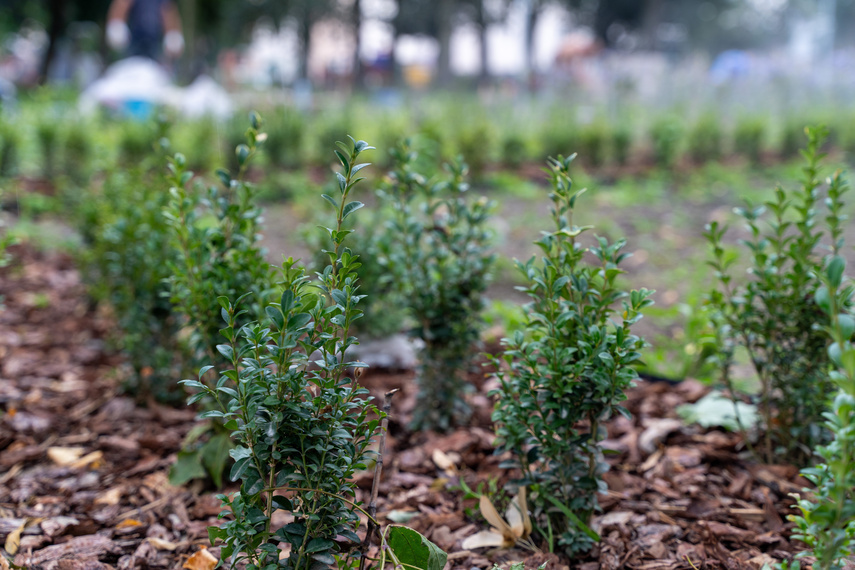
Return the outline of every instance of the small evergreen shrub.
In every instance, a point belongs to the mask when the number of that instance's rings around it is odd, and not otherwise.
[[[126,357],[131,367],[131,373],[125,380],[124,388],[142,402],[151,397],[161,401],[177,403],[184,396],[176,382],[187,362],[178,340],[181,322],[168,299],[169,264],[174,262],[175,254],[170,229],[160,212],[170,198],[162,189],[164,182],[159,166],[164,152],[160,149],[140,164],[126,168],[116,168],[107,172],[102,188],[82,187],[75,217],[87,246],[79,256],[84,278],[88,284],[89,293],[97,301],[107,303],[112,309],[117,322],[117,332],[111,340]]]
[[[734,150],[737,154],[745,157],[753,163],[759,163],[764,146],[766,133],[766,123],[761,119],[744,119],[738,122],[734,134]]]
[[[13,123],[0,117],[0,177],[11,177],[17,172],[21,140],[21,136],[17,126]]]
[[[814,300],[830,321],[825,331],[832,341],[827,351],[832,365],[830,377],[838,392],[830,402],[830,411],[825,414],[825,427],[835,436],[832,442],[816,449],[823,462],[812,468],[805,469],[801,472],[816,488],[809,490],[811,498],[799,498],[797,505],[800,514],[787,517],[797,525],[792,538],[804,542],[809,548],[796,557],[812,556],[815,560],[811,567],[817,570],[840,570],[846,566],[846,558],[855,553],[855,459],[851,450],[855,444],[855,350],[851,342],[855,331],[855,319],[852,314],[854,288],[850,280],[844,277],[845,261],[835,247],[820,277],[823,283],[817,291]],[[780,568],[796,570],[802,567],[797,559],[793,564],[781,564]],[[838,182],[836,186],[843,188],[845,184]]]
[[[216,171],[221,186],[212,186],[206,189],[199,185],[187,189],[194,174],[186,169],[186,158],[180,153],[170,160],[170,199],[164,211],[178,250],[177,258],[169,265],[171,301],[185,317],[192,329],[191,342],[196,357],[211,362],[217,359],[216,345],[220,342],[219,306],[216,301],[217,296],[236,298],[240,295],[250,295],[244,302],[240,325],[261,317],[273,291],[274,277],[273,268],[265,259],[260,243],[261,210],[256,202],[257,187],[245,180],[246,171],[264,137],[260,130],[260,118],[252,113],[252,125],[246,132],[246,142],[238,145],[234,152],[239,168],[234,178],[225,170]]]
[[[92,151],[92,141],[84,124],[78,121],[66,129],[63,147],[64,147],[63,158],[64,165],[63,170],[77,186],[83,186],[87,181],[91,171]]]
[[[504,352],[494,360],[500,381],[493,418],[496,426],[498,452],[510,452],[512,459],[503,466],[520,470],[514,484],[527,487],[536,525],[551,545],[573,555],[589,550],[599,538],[587,524],[598,508],[596,494],[605,490],[602,474],[608,468],[598,444],[605,436],[604,422],[616,413],[628,414],[620,405],[637,374],[631,365],[638,363],[644,342],[630,330],[641,317],[641,310],[652,303],[648,290],[624,291],[617,285],[625,240],[610,243],[600,236],[590,245],[583,245],[581,237],[592,227],[575,225],[576,201],[584,190],[573,190],[569,174],[572,158],[549,159],[553,226],[537,243],[543,254],[539,263],[534,259],[517,264],[527,283],[524,289],[532,301],[525,309],[525,326],[504,340]],[[597,261],[589,264],[587,256]]]
[[[306,123],[304,118],[297,110],[283,107],[278,107],[273,113],[269,114],[266,120],[268,137],[264,145],[264,150],[273,166],[280,168],[296,168],[302,164],[304,159],[304,145],[306,130]]]
[[[784,124],[779,143],[779,152],[781,157],[789,159],[798,156],[806,141],[804,125],[806,121],[789,119]]]
[[[632,132],[629,128],[622,126],[618,126],[612,130],[611,139],[612,156],[615,162],[619,165],[623,166],[628,162],[632,144]]]
[[[602,123],[598,122],[587,126],[580,131],[579,136],[578,147],[585,158],[586,156],[586,163],[595,168],[601,167],[605,162],[608,143],[610,134],[607,126]]]
[[[493,134],[489,125],[483,121],[476,122],[464,124],[457,132],[456,141],[457,150],[468,166],[472,179],[480,181],[491,158]]]
[[[528,155],[528,150],[525,138],[516,131],[512,131],[506,135],[502,142],[501,155],[502,163],[509,168],[519,168]]]
[[[719,121],[715,115],[709,114],[704,116],[697,122],[689,133],[687,142],[688,152],[693,161],[699,164],[717,160],[722,157],[722,132]]]
[[[444,430],[467,421],[471,411],[464,398],[470,387],[463,377],[477,352],[475,344],[479,337],[483,299],[494,258],[490,253],[490,236],[486,226],[492,204],[485,199],[467,200],[466,165],[460,162],[447,166],[447,177],[432,182],[413,169],[418,154],[406,144],[395,151],[396,168],[389,174],[389,180],[380,193],[381,200],[393,206],[394,214],[383,240],[388,249],[384,252],[393,268],[399,290],[415,326],[412,334],[424,341],[417,380],[420,388],[419,404],[412,422],[418,428]]]
[[[579,134],[578,127],[571,121],[558,119],[547,124],[540,135],[541,145],[541,156],[545,156],[552,157],[567,154],[571,149],[579,147]]]
[[[681,123],[676,117],[662,117],[654,122],[650,130],[650,135],[652,143],[654,159],[657,165],[664,168],[668,168],[674,165],[680,156],[680,151],[683,135],[683,128]]]
[[[59,137],[59,123],[54,119],[45,119],[38,123],[36,127],[36,136],[41,157],[42,176],[50,180],[54,178],[57,172],[58,161]]]
[[[235,335],[245,325],[262,318],[275,289],[275,275],[259,244],[261,212],[256,202],[257,189],[245,180],[246,171],[265,135],[260,132],[261,118],[253,112],[250,116],[251,126],[246,131],[246,143],[237,146],[234,153],[239,168],[234,177],[224,170],[217,170],[220,185],[205,189],[200,183],[188,189],[193,173],[187,170],[185,157],[178,153],[169,162],[169,199],[163,213],[175,244],[176,254],[169,264],[169,298],[189,331],[188,345],[194,363],[200,366],[206,362],[220,372],[232,364],[232,359],[218,351],[222,327],[219,297],[241,299],[241,310],[230,316]],[[187,439],[170,473],[170,481],[177,485],[194,478],[209,476],[217,487],[221,487],[223,471],[229,466],[229,452],[232,447],[228,431],[222,422],[213,420],[205,433],[197,432]],[[210,407],[214,402],[204,401],[202,405]]]
[[[127,166],[137,164],[141,162],[153,152],[154,145],[164,133],[166,127],[165,123],[156,123],[152,121],[142,122],[126,120],[121,123],[120,127],[118,147],[118,160],[120,165]]]
[[[727,380],[735,352],[739,347],[747,352],[760,383],[760,411],[765,423],[765,434],[758,454],[766,462],[791,461],[803,466],[808,463],[817,447],[827,441],[828,433],[821,428],[825,404],[833,386],[827,374],[829,362],[826,352],[827,337],[823,329],[830,324],[815,300],[823,267],[822,236],[829,235],[834,248],[840,248],[843,182],[840,177],[832,178],[826,202],[828,208],[824,218],[819,216],[821,154],[819,150],[825,133],[823,127],[807,130],[809,139],[805,155],[804,177],[798,190],[788,193],[778,186],[773,199],[758,207],[749,204],[736,210],[745,222],[749,237],[742,242],[750,254],[749,281],[742,283],[733,279],[730,269],[739,258],[727,252],[723,239],[727,228],[713,221],[705,233],[713,251],[711,263],[719,283],[708,299],[719,329],[722,376]]]

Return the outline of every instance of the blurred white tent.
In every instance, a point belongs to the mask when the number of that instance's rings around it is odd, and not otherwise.
[[[168,74],[158,63],[146,58],[132,57],[117,62],[109,67],[101,78],[95,81],[81,93],[79,104],[81,112],[89,114],[102,107],[132,118],[146,119],[158,106],[169,106],[177,109],[187,117],[194,118],[209,116],[219,119],[225,119],[231,115],[233,108],[229,95],[211,77],[201,76],[187,88],[181,88],[173,84]]]

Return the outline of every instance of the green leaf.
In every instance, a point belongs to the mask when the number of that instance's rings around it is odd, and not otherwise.
[[[226,465],[229,460],[229,452],[232,447],[231,440],[227,434],[216,434],[201,448],[201,457],[203,465],[207,470],[217,488],[222,487],[222,476]]]
[[[206,476],[206,471],[203,465],[200,450],[193,451],[179,451],[177,455],[177,459],[170,469],[169,476],[169,482],[175,486],[180,486],[185,484],[192,479],[204,479]]]
[[[833,256],[829,262],[826,273],[829,281],[832,287],[837,288],[841,285],[843,273],[845,268],[845,260],[840,256]]]
[[[357,201],[352,201],[345,205],[343,211],[342,220],[346,219],[348,215],[354,211],[360,209],[365,205],[361,202]]]
[[[238,144],[235,151],[238,161],[238,162],[242,167],[246,162],[247,158],[249,157],[250,151],[249,147],[245,144]]]
[[[335,209],[338,209],[338,204],[336,199],[331,196],[327,194],[322,194],[322,198],[332,204]]]
[[[397,560],[407,569],[415,568],[421,570],[442,570],[447,560],[447,554],[425,537],[415,530],[402,526],[392,525],[388,527],[388,545]]]
[[[218,352],[230,362],[234,361],[234,351],[231,345],[221,344],[216,346]]]
[[[583,532],[593,540],[599,543],[600,536],[577,516],[566,506],[553,496],[549,495],[543,496],[558,509]]]
[[[736,409],[733,401],[729,398],[724,396],[720,391],[714,390],[693,404],[686,404],[678,406],[676,410],[678,415],[687,423],[696,423],[703,427],[723,427],[731,431],[739,431],[739,423],[736,416],[737,410],[743,427],[750,430],[759,420],[759,415],[756,406],[742,402],[736,402]]]
[[[331,549],[335,546],[335,543],[331,540],[319,538],[315,538],[310,541],[307,545],[305,551],[307,553],[313,553]]]

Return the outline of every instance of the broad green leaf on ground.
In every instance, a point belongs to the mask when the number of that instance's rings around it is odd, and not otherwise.
[[[734,432],[740,429],[736,414],[738,408],[739,419],[745,429],[749,429],[757,423],[759,417],[756,406],[737,401],[736,410],[732,400],[716,390],[711,392],[693,404],[685,404],[677,407],[676,411],[686,423],[696,423],[704,427],[723,427]]]
[[[169,474],[169,481],[172,485],[179,486],[184,484],[193,479],[202,479],[206,477],[206,471],[202,463],[199,449],[192,451],[180,451],[176,461],[171,468]]]
[[[389,534],[388,543],[390,549],[399,563],[404,566],[405,570],[442,570],[447,560],[447,554],[425,537],[413,529],[401,526],[391,525],[388,530]]]

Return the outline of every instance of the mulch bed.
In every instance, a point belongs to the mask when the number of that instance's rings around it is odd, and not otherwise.
[[[171,487],[166,476],[185,435],[197,423],[191,410],[154,405],[141,406],[118,390],[123,361],[106,347],[112,321],[92,307],[69,257],[16,247],[14,264],[0,271],[0,296],[5,297],[5,310],[0,313],[0,544],[16,552],[6,556],[17,565],[35,569],[180,568],[204,548],[216,558],[220,550],[209,545],[206,526],[218,523],[219,501],[200,485]],[[627,395],[632,418],[610,421],[607,447],[619,452],[609,457],[608,492],[599,497],[604,512],[594,520],[603,540],[589,556],[575,561],[520,549],[463,551],[460,542],[488,525],[478,516],[476,500],[463,501],[459,477],[473,489],[481,482],[507,480],[491,447],[489,379],[479,375],[480,391],[471,398],[477,412],[472,426],[446,434],[410,433],[403,427],[417,400],[411,373],[371,371],[362,379],[375,395],[394,387],[402,389],[395,399],[378,511],[382,520],[391,513],[411,512],[408,525],[422,532],[449,553],[449,568],[469,570],[524,560],[528,569],[547,561],[547,568],[618,569],[760,568],[764,563],[790,558],[799,548],[788,541],[793,500],[789,495],[806,485],[794,467],[748,463],[738,434],[683,426],[676,418],[675,406],[701,398],[708,389],[693,380],[679,384],[641,383]],[[358,480],[366,499],[370,483],[370,473]]]

